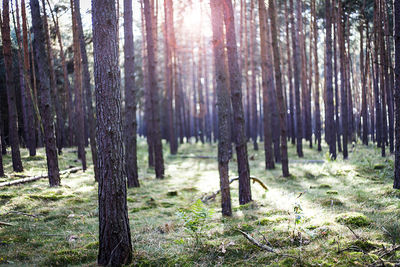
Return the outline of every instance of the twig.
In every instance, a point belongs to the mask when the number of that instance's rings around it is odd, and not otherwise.
[[[245,232],[239,229],[237,229],[246,239],[256,246],[263,250],[274,253],[277,253],[273,248],[264,244],[262,244]]]
[[[0,221],[0,225],[7,226],[14,226],[14,225],[9,223],[3,222]]]
[[[39,180],[43,178],[47,178],[49,176],[47,175],[39,175],[41,176],[37,176],[26,178],[20,179],[12,181],[0,183],[0,187],[10,186],[15,185],[31,182]],[[66,170],[60,171],[60,175],[65,174],[75,173],[83,168],[79,167],[75,167]]]
[[[13,214],[17,214],[27,216],[36,218],[37,216],[38,215],[30,214],[26,213],[17,211],[10,211],[5,214],[3,215]]]
[[[360,236],[359,236],[347,225],[348,228],[353,234],[357,239],[360,239]]]

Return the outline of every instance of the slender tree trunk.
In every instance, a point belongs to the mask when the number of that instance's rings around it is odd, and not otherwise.
[[[341,4],[341,1],[339,1],[337,19],[338,24],[337,25],[338,29],[339,43],[340,63],[341,85],[341,115],[342,127],[343,149],[343,158],[346,159],[348,158],[348,146],[347,148],[348,140],[348,135],[349,137],[348,131],[349,127],[348,126],[349,122],[348,121],[348,102],[347,104],[348,96],[347,89],[346,82],[347,84],[346,66],[345,41],[344,42],[345,36],[344,38],[345,30],[345,25],[342,20],[343,16],[342,14],[343,12]]]
[[[164,178],[164,165],[162,145],[161,135],[159,101],[157,79],[156,75],[155,48],[155,42],[153,32],[153,28],[154,26],[149,3],[149,0],[144,0],[144,12],[146,23],[146,29],[147,51],[147,55],[148,63],[147,63],[151,105],[151,114],[152,122],[150,131],[152,131],[155,166],[156,178]]]
[[[276,92],[279,109],[280,120],[281,138],[281,150],[282,172],[284,177],[288,177],[289,175],[288,159],[287,148],[286,117],[286,105],[283,93],[282,81],[280,65],[280,53],[278,45],[278,34],[276,18],[275,1],[273,0],[269,0],[269,9],[271,28],[272,46],[273,50],[274,62],[275,76]]]
[[[238,62],[238,56],[237,51],[233,9],[231,0],[224,0],[223,4],[224,10],[224,16],[226,31],[226,42],[228,61],[232,108],[233,112],[233,124],[234,134],[233,138],[235,143],[237,156],[239,179],[239,203],[242,205],[252,201],[250,182],[250,172],[248,158],[245,128],[244,112],[242,102],[241,77]]]
[[[229,92],[227,86],[227,76],[225,70],[224,42],[223,41],[223,9],[222,2],[218,0],[210,0],[211,14],[211,20],[213,33],[212,42],[213,46],[215,71],[216,85],[218,117],[218,165],[220,180],[222,214],[225,216],[232,216],[230,189],[229,182],[229,172],[230,144],[231,140],[230,135],[230,107]]]
[[[33,94],[31,86],[30,67],[29,58],[28,35],[25,5],[25,1],[21,0],[22,27],[22,33],[23,37],[22,41],[23,45],[24,74],[26,87],[25,88],[26,92],[25,93],[25,102],[26,106],[25,108],[26,112],[27,140],[26,139],[30,157],[36,155],[36,142],[35,125],[35,121],[33,99]]]
[[[22,172],[23,170],[19,147],[18,122],[18,117],[16,103],[16,97],[13,70],[12,51],[12,47],[10,33],[9,6],[9,0],[3,0],[3,20],[1,24],[1,29],[3,45],[3,49],[4,63],[6,71],[5,75],[6,79],[7,97],[8,106],[9,124],[9,137],[12,153],[12,164],[14,172]]]
[[[272,51],[267,49],[267,14],[265,5],[263,1],[258,1],[259,7],[260,38],[261,42],[261,59],[262,77],[263,99],[263,115],[264,137],[264,141],[265,163],[266,169],[275,169],[274,154],[272,149],[272,145],[271,120],[271,100],[268,91],[271,89],[267,88],[274,85],[273,72],[271,55]]]
[[[38,77],[40,82],[39,84],[38,95],[41,119],[43,130],[46,153],[48,172],[50,186],[60,186],[60,179],[55,136],[54,129],[51,97],[50,90],[50,82],[48,78],[48,62],[45,47],[45,38],[43,34],[44,30],[41,18],[39,4],[38,0],[30,0],[30,3],[32,15],[33,32],[35,37],[33,45],[35,49],[36,62],[38,67]]]
[[[341,137],[341,133],[342,131],[339,113],[339,106],[340,106],[338,79],[338,55],[337,51],[338,45],[338,39],[337,35],[338,31],[337,12],[336,0],[333,0],[332,3],[333,8],[332,15],[333,21],[334,19],[333,26],[334,33],[333,44],[333,61],[334,67],[333,65],[334,71],[333,69],[334,75],[334,82],[335,90],[334,88],[335,108],[334,106],[335,112],[335,121],[336,125],[335,134],[337,141],[338,152],[342,152]]]
[[[293,52],[294,84],[295,97],[296,119],[296,128],[297,150],[297,154],[299,157],[303,157],[302,142],[302,134],[303,130],[302,125],[301,111],[300,100],[300,68],[301,60],[299,48],[298,43],[299,45],[298,29],[296,29],[295,18],[294,13],[295,15],[293,0],[289,0],[289,8],[290,20],[292,27],[292,48]],[[296,19],[301,19],[301,17],[300,17]]]
[[[315,136],[317,143],[317,147],[318,151],[322,151],[321,144],[321,126],[320,103],[320,90],[319,77],[318,54],[318,29],[316,13],[315,0],[312,0],[311,3],[312,14],[313,20],[313,36],[314,52],[313,50],[314,56],[314,72],[315,78],[314,80],[315,84],[314,88],[315,92],[314,96],[315,114]]]
[[[326,22],[326,71],[325,75],[326,83],[326,111],[327,115],[326,128],[325,126],[327,138],[329,142],[329,151],[331,159],[336,159],[336,142],[335,131],[334,108],[333,97],[332,74],[332,24],[331,15],[332,9],[330,0],[325,0]]]
[[[75,127],[76,131],[75,134],[78,147],[78,158],[80,158],[82,162],[82,167],[85,171],[87,167],[86,164],[85,139],[85,132],[84,125],[85,117],[83,105],[82,79],[81,55],[81,51],[79,41],[79,36],[76,15],[76,6],[74,6],[73,0],[71,0],[71,8],[73,24],[73,37],[74,59],[74,74],[75,108],[75,120],[76,124]]]
[[[394,95],[395,99],[395,150],[394,183],[393,188],[400,189],[400,1],[394,1],[394,40],[395,62],[395,68],[394,72],[395,76],[395,91]]]
[[[125,88],[125,117],[124,132],[125,154],[125,168],[127,176],[128,187],[139,187],[140,185],[138,178],[137,151],[137,143],[136,139],[137,133],[136,110],[136,94],[137,90],[135,85],[134,46],[132,23],[132,0],[124,0],[124,66]]]
[[[251,0],[250,5],[250,58],[251,80],[251,103],[249,103],[251,112],[251,129],[250,133],[253,141],[253,146],[254,150],[258,150],[257,135],[258,118],[257,107],[257,100],[256,79],[256,75],[255,52],[255,25],[254,4],[254,0]]]
[[[367,91],[366,76],[367,72],[365,71],[364,62],[364,28],[364,22],[362,19],[360,22],[360,29],[359,27],[360,35],[360,67],[361,75],[362,97],[362,128],[363,126],[362,135],[362,141],[364,145],[368,145],[368,112],[367,95]],[[362,14],[364,20],[364,16],[365,4],[366,0],[364,0],[363,3],[362,10]],[[367,64],[369,64],[368,61],[367,59]]]
[[[92,161],[94,166],[95,180],[98,181],[97,151],[96,138],[96,120],[94,115],[95,111],[93,105],[92,93],[92,89],[90,80],[90,76],[88,59],[86,47],[85,36],[84,38],[83,28],[80,11],[80,0],[74,0],[76,20],[78,29],[80,49],[82,58],[83,90],[85,94],[87,114],[88,130],[89,137],[90,141],[90,146],[92,154]]]

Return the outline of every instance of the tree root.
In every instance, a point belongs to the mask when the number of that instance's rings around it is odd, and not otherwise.
[[[216,196],[220,193],[221,190],[220,189],[216,191],[215,192],[208,196],[203,196],[201,199],[201,201],[205,203],[211,200],[215,200]],[[267,191],[269,190],[268,188],[259,178],[255,177],[250,177],[251,180],[253,180],[253,185],[256,182]],[[230,184],[235,181],[238,181],[239,179],[239,177],[235,177],[230,180],[229,183]]]

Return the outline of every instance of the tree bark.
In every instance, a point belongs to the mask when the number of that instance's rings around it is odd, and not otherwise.
[[[275,79],[277,100],[278,102],[280,119],[281,139],[281,151],[282,171],[284,178],[289,176],[288,158],[287,147],[287,135],[286,131],[287,123],[286,124],[287,115],[286,117],[287,112],[285,100],[283,94],[282,78],[280,66],[280,53],[278,43],[278,34],[276,17],[275,2],[274,0],[269,0],[269,9],[271,28],[272,45],[274,58]]]
[[[94,168],[95,180],[98,181],[97,151],[96,138],[96,127],[95,110],[93,106],[92,89],[91,85],[89,67],[85,38],[84,36],[80,10],[80,0],[74,0],[76,20],[78,29],[80,49],[82,60],[82,68],[83,80],[82,87],[85,94],[87,114],[86,113],[87,118],[91,152],[92,152],[92,160]]]
[[[395,150],[394,183],[393,188],[400,189],[400,1],[394,1],[394,40],[395,62],[395,67],[394,71],[395,77],[395,86],[394,91],[395,91],[394,95],[395,99]]]
[[[35,54],[38,71],[39,87],[37,93],[38,93],[39,107],[41,118],[47,162],[49,182],[51,187],[60,185],[60,179],[56,143],[54,130],[52,106],[50,90],[50,82],[48,78],[48,71],[49,69],[45,46],[45,38],[43,34],[44,30],[41,18],[39,4],[38,0],[30,0],[30,3],[32,15],[32,20],[33,32],[35,37],[33,45],[35,50]]]
[[[239,180],[239,203],[242,205],[252,201],[250,182],[250,173],[247,149],[247,143],[245,129],[245,121],[242,100],[241,77],[238,63],[238,59],[235,30],[233,9],[231,0],[224,0],[223,4],[224,10],[224,18],[226,30],[226,42],[229,73],[229,80],[231,95],[231,99],[233,114],[233,125],[234,134],[233,138],[236,148],[238,166]]]
[[[120,73],[118,61],[117,23],[115,1],[98,0],[92,2],[92,10],[94,61],[94,69],[97,115],[97,134],[99,177],[99,245],[98,264],[116,266],[129,264],[132,258],[132,248],[126,196],[126,181],[124,169],[121,112]]]
[[[331,15],[332,9],[330,0],[326,0],[325,4],[326,18],[326,72],[325,76],[326,82],[326,106],[327,120],[325,124],[327,139],[329,142],[329,151],[331,159],[336,159],[336,140],[335,131],[334,108],[333,97],[332,74],[332,24]]]
[[[263,117],[264,137],[264,141],[265,163],[266,169],[275,169],[274,154],[272,149],[272,145],[271,120],[271,113],[270,109],[271,105],[270,100],[271,102],[268,92],[271,89],[267,88],[274,85],[273,71],[271,55],[272,51],[267,49],[267,14],[265,5],[263,1],[258,1],[259,7],[260,38],[261,42],[261,59],[262,77],[263,99]]]
[[[314,52],[314,72],[315,78],[314,80],[315,84],[314,88],[315,92],[314,99],[315,113],[315,136],[317,143],[317,147],[318,151],[322,151],[321,142],[321,126],[320,103],[320,90],[319,77],[318,54],[318,29],[315,2],[315,0],[312,0],[311,5],[313,21],[313,25],[314,49],[313,54]]]
[[[137,134],[136,109],[136,97],[137,91],[135,83],[134,49],[134,45],[132,23],[132,0],[124,0],[124,66],[125,88],[125,121],[124,126],[125,158],[125,168],[127,176],[128,187],[139,187],[140,185],[138,178],[137,151],[137,142],[136,138]]]
[[[212,41],[214,56],[214,58],[217,100],[218,122],[218,165],[220,180],[222,216],[232,216],[230,189],[229,182],[229,172],[230,144],[231,140],[230,135],[230,107],[229,92],[227,86],[227,76],[225,70],[224,42],[223,41],[223,8],[221,0],[210,0],[211,16],[212,29],[213,33]]]
[[[146,22],[146,26],[147,54],[148,79],[149,87],[149,92],[151,103],[151,127],[153,143],[154,155],[156,177],[161,179],[164,178],[164,165],[162,145],[161,135],[160,120],[160,112],[157,79],[156,74],[155,47],[155,43],[154,34],[152,34],[154,30],[153,18],[150,7],[149,0],[144,0],[144,13]]]
[[[3,0],[3,20],[1,24],[1,29],[3,45],[3,52],[5,69],[6,69],[5,75],[6,79],[7,97],[8,108],[9,122],[9,136],[12,154],[12,164],[14,172],[22,172],[23,170],[19,146],[18,123],[18,116],[16,104],[16,97],[14,79],[13,68],[12,51],[12,47],[10,33],[9,4],[9,0]]]
[[[251,129],[250,133],[253,141],[253,146],[254,150],[258,151],[257,134],[258,123],[257,102],[256,77],[255,51],[255,31],[256,22],[255,24],[254,5],[254,0],[251,0],[250,5],[250,58],[251,80],[251,99],[249,104],[251,108],[250,107],[251,113]]]

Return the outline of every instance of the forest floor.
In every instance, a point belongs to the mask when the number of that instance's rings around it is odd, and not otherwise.
[[[326,155],[327,147],[323,147],[323,152],[318,152],[304,143],[304,158],[300,159],[295,155],[295,146],[289,145],[290,169],[291,177],[283,179],[279,163],[274,171],[265,171],[263,150],[255,151],[249,143],[251,175],[259,178],[269,187],[268,192],[257,183],[252,184],[253,203],[243,206],[238,205],[238,182],[230,184],[234,214],[232,218],[221,218],[219,196],[203,205],[195,201],[219,189],[219,182],[216,159],[217,145],[185,144],[180,146],[178,155],[169,155],[168,145],[164,145],[166,176],[164,180],[155,179],[153,170],[147,168],[146,142],[141,138],[138,151],[141,187],[128,189],[128,207],[134,253],[133,265],[146,266],[193,266],[237,265],[316,266],[363,266],[400,261],[400,220],[400,191],[392,189],[393,175],[393,157],[381,158],[379,149],[358,145],[350,149],[349,160],[344,161],[341,156],[333,163]],[[52,266],[78,265],[95,266],[98,246],[97,187],[93,177],[93,165],[85,173],[81,171],[62,176],[62,186],[58,188],[49,188],[47,179],[21,185],[0,188],[0,221],[11,225],[0,225],[0,264]],[[47,173],[44,150],[40,149],[36,157],[29,157],[26,150],[21,150],[25,169],[23,175],[33,176]],[[60,170],[80,165],[76,158],[76,149],[65,149],[60,159]],[[275,249],[276,253],[264,251],[249,242],[237,229],[250,234],[258,241]],[[194,211],[204,211],[205,221],[198,224],[199,228],[196,234],[187,230],[195,217]],[[12,171],[10,154],[3,157],[8,178],[1,178],[0,182],[18,179]],[[231,178],[237,175],[235,156],[231,164]]]

